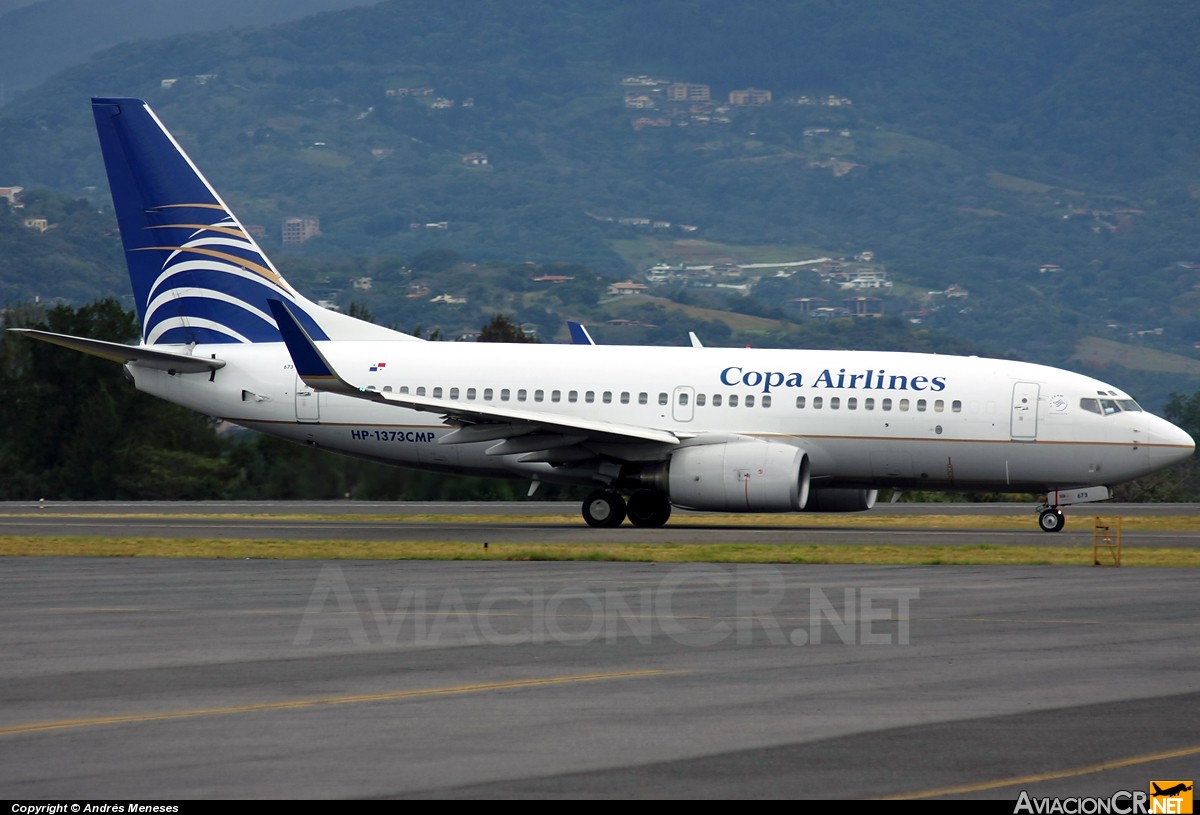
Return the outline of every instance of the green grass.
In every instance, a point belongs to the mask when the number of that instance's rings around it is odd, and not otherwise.
[[[243,559],[337,559],[527,561],[608,561],[660,563],[708,562],[715,563],[910,565],[1093,565],[1092,537],[1066,539],[1047,535],[1044,545],[1012,545],[989,539],[989,531],[1034,530],[1034,513],[1026,515],[917,515],[909,516],[757,514],[738,515],[678,513],[664,532],[677,531],[678,542],[624,543],[612,539],[629,530],[590,530],[593,541],[585,543],[514,542],[481,544],[488,528],[582,524],[577,515],[469,515],[395,514],[352,518],[384,526],[437,523],[476,526],[475,542],[462,541],[464,533],[447,531],[446,541],[256,540],[100,537],[96,536],[0,536],[0,557],[45,557],[58,556]],[[1200,516],[1137,516],[1122,519],[1122,566],[1200,568],[1200,549],[1145,546],[1135,540],[1141,531],[1186,531],[1200,528]],[[968,545],[864,545],[821,541],[823,529],[977,529],[979,541]],[[747,544],[740,529],[747,527],[792,528],[805,537],[803,544]],[[334,514],[244,514],[172,515],[173,520],[192,518],[321,521],[347,520],[349,516]],[[725,529],[726,541],[716,544],[687,544],[688,527]],[[1073,529],[1090,530],[1097,515],[1076,513],[1070,520]],[[71,513],[70,518],[115,517],[111,515]],[[127,514],[129,518],[156,519],[154,514]],[[1106,564],[1112,557],[1102,550],[1099,558]]]

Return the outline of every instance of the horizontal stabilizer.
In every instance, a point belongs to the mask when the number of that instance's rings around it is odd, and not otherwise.
[[[13,328],[9,330],[41,341],[57,345],[122,364],[133,363],[144,367],[186,373],[206,372],[222,368],[226,363],[220,359],[196,357],[186,353],[77,337],[28,328]]]

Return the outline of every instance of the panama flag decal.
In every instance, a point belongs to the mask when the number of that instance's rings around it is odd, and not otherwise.
[[[372,366],[368,369],[372,372],[376,372],[385,368],[387,364],[384,362],[380,362]]]

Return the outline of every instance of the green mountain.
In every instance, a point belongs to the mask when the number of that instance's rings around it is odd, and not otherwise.
[[[1192,2],[1162,0],[1150,9],[1113,0],[1025,0],[981,5],[869,0],[589,2],[534,0],[519,5],[482,0],[437,6],[396,0],[267,28],[234,29],[116,46],[0,109],[0,183],[52,189],[105,206],[106,185],[86,101],[95,94],[145,97],[245,222],[263,226],[265,245],[288,275],[320,285],[345,306],[358,297],[380,321],[460,329],[480,315],[449,319],[444,305],[407,297],[421,288],[542,314],[551,333],[566,315],[600,321],[618,317],[601,284],[641,277],[651,264],[729,265],[845,258],[842,270],[781,269],[663,283],[632,322],[659,326],[669,303],[785,321],[766,341],[828,340],[797,302],[841,308],[848,296],[874,296],[894,331],[859,328],[839,335],[845,343],[895,343],[906,325],[968,340],[983,351],[1088,369],[1116,380],[1153,403],[1200,385],[1188,365],[1196,356],[1200,260],[1200,51],[1200,13]],[[601,277],[579,295],[528,293],[522,263],[575,265]],[[79,284],[23,266],[2,274],[5,298],[79,296]],[[1177,355],[1174,371],[1128,369],[1138,354],[1087,354],[1089,338]],[[289,215],[319,216],[321,235],[298,247],[281,245],[280,220]],[[413,270],[413,260],[452,251],[463,261],[454,278]],[[842,289],[858,268],[886,275],[887,289]],[[365,275],[377,279],[369,295],[351,283]]]
[[[229,29],[234,21],[243,26],[261,26],[299,18],[324,11],[368,4],[369,0],[256,0],[252,3],[235,0],[207,0],[202,7],[188,9],[162,0],[107,0],[103,4],[87,0],[0,0],[0,31],[4,32],[4,48],[0,50],[0,106],[67,67],[78,64],[97,52],[117,44],[190,32]]]

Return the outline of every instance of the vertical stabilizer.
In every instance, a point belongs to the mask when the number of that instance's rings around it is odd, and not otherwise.
[[[122,98],[94,98],[92,106],[118,220],[145,344],[159,344],[279,342],[281,338],[267,300],[285,300],[297,306],[295,313],[312,339],[411,338],[316,306],[291,287],[143,100]]]

